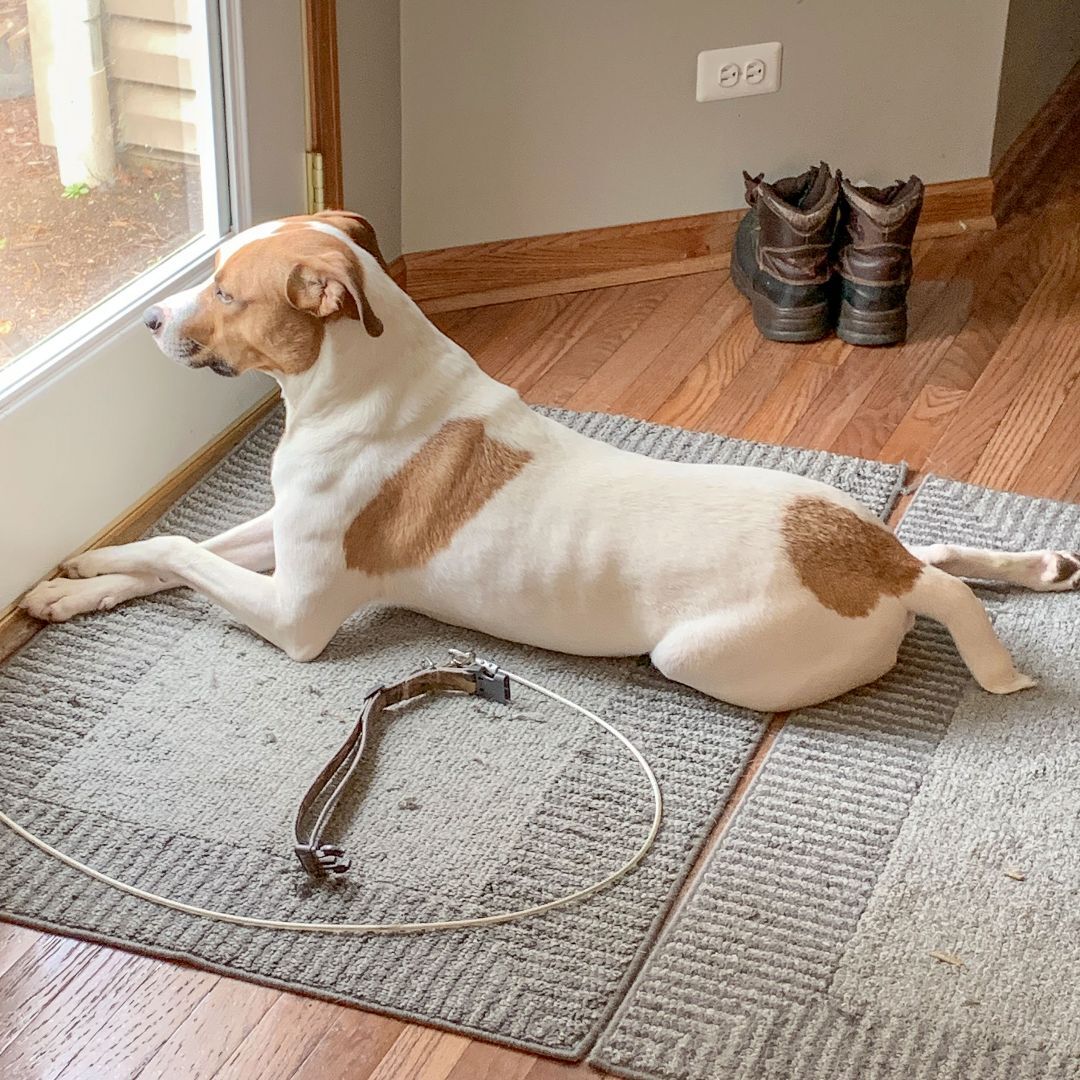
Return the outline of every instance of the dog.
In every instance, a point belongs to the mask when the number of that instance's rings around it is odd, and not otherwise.
[[[272,465],[273,509],[202,544],[171,535],[87,551],[63,564],[64,575],[32,588],[21,604],[32,615],[54,623],[176,586],[196,589],[298,662],[316,659],[348,616],[373,603],[406,607],[447,623],[537,647],[582,655],[649,655],[662,675],[733,704],[770,713],[808,706],[879,678],[895,664],[900,643],[919,614],[944,623],[976,681],[990,693],[1007,694],[1034,685],[1017,669],[963,575],[1041,590],[1068,590],[1080,587],[1080,555],[1065,551],[997,552],[942,544],[906,549],[868,509],[832,486],[777,470],[658,461],[587,438],[527,408],[515,391],[485,375],[465,351],[437,329],[388,275],[372,226],[358,214],[327,212],[269,222],[230,238],[220,249],[211,279],[148,310],[143,319],[162,353],[176,362],[231,377],[256,369],[277,379],[286,405],[286,425]]]

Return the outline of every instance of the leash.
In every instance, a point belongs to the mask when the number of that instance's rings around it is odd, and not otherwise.
[[[105,874],[56,849],[0,811],[0,822],[39,850],[84,875],[131,896],[182,913],[246,927],[303,932],[392,934],[435,930],[452,930],[496,925],[538,915],[582,901],[621,880],[640,864],[655,842],[663,817],[663,796],[654,772],[640,750],[618,729],[592,711],[540,685],[467,652],[451,649],[449,665],[426,667],[395,683],[378,685],[367,690],[358,721],[344,743],[318,775],[302,799],[294,823],[295,853],[306,871],[314,876],[338,875],[349,871],[350,861],[339,846],[325,843],[323,836],[335,808],[361,760],[370,722],[386,708],[432,692],[472,694],[509,704],[511,682],[538,693],[581,714],[616,738],[632,755],[648,783],[653,802],[653,817],[646,836],[635,852],[619,868],[598,881],[564,896],[516,910],[456,919],[397,923],[329,923],[267,919],[208,909],[143,890]],[[305,831],[303,825],[321,799],[322,805],[311,828]]]

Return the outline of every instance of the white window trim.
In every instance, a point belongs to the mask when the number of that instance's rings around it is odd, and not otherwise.
[[[219,222],[226,217],[232,224],[221,236],[197,236],[156,266],[140,273],[137,277],[0,369],[0,417],[114,341],[144,309],[165,297],[210,276],[215,252],[227,239],[251,225],[251,196],[240,0],[205,0],[206,26],[218,20],[221,30],[221,50],[211,34],[207,40],[210,70],[220,69],[223,78],[208,80],[213,113],[223,121],[214,125],[214,169],[203,171],[203,205],[209,209],[214,233],[221,233]]]

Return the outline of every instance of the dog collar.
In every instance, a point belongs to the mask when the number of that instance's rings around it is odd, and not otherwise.
[[[478,696],[504,704],[511,701],[510,677],[491,661],[477,660],[473,654],[451,649],[449,665],[422,668],[393,683],[376,684],[365,692],[358,720],[346,740],[315,778],[300,802],[294,821],[294,851],[304,869],[314,876],[345,873],[351,865],[342,848],[324,842],[324,835],[337,805],[350,782],[363,756],[370,724],[387,708],[432,693],[459,693]],[[310,829],[304,827],[315,806],[321,803],[321,807]]]

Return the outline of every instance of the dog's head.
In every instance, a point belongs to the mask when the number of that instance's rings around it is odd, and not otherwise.
[[[144,312],[143,321],[166,356],[194,368],[208,368],[221,375],[234,376],[249,370],[262,370],[274,375],[296,375],[309,369],[318,358],[328,322],[342,319],[357,320],[373,338],[383,333],[383,325],[368,301],[368,275],[386,271],[372,225],[361,217],[341,210],[290,218],[251,228],[224,244],[219,251],[214,276],[203,284],[170,297]],[[372,255],[374,262],[357,254],[352,243]]]

